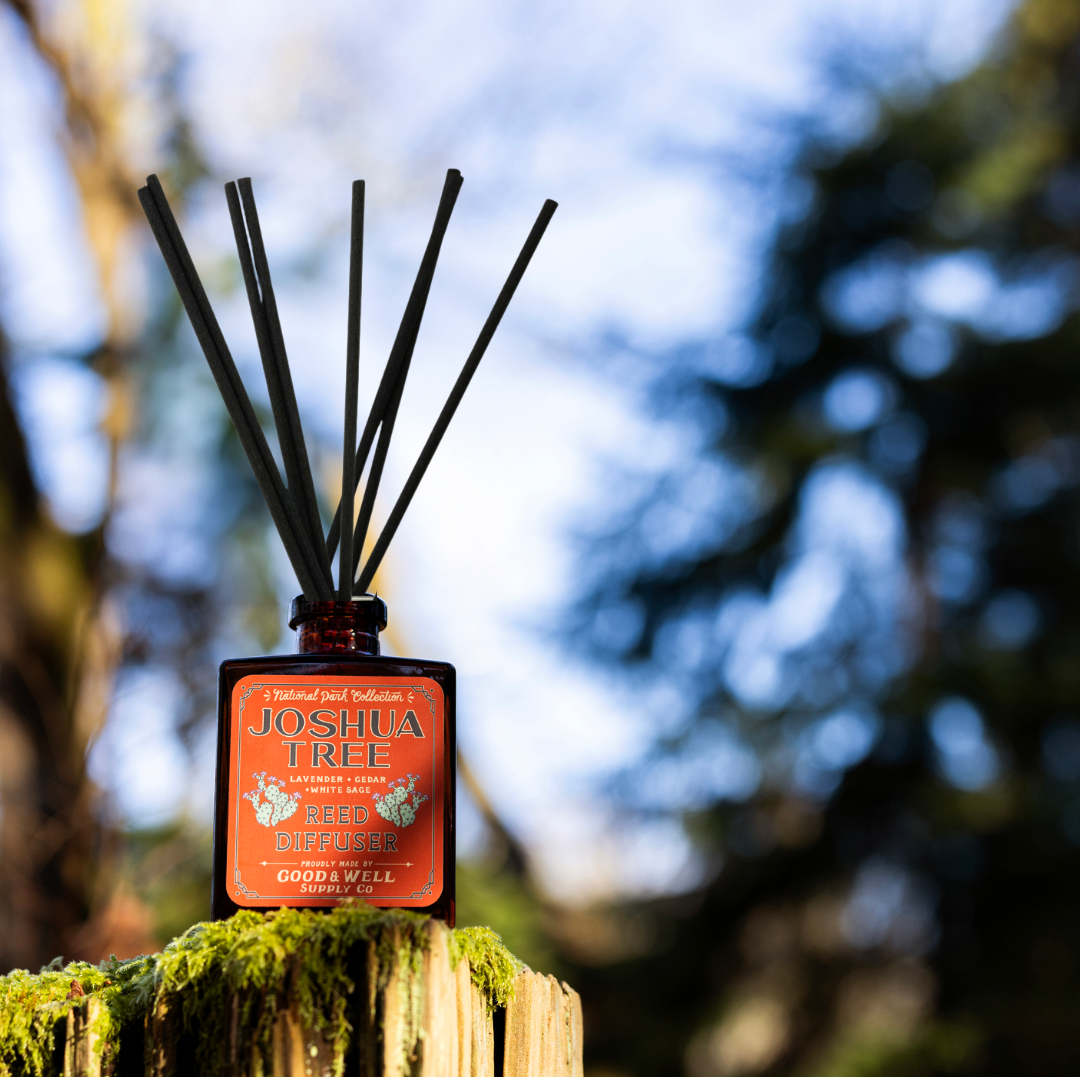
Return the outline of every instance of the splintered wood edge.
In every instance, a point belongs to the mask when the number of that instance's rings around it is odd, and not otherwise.
[[[146,1076],[169,1076],[175,1072],[177,1061],[177,1052],[180,1003],[171,993],[159,994],[144,1022],[145,1041],[144,1046],[144,1068]]]
[[[401,935],[396,927],[389,931],[388,967],[382,989],[377,987],[375,943],[369,942],[365,977],[357,988],[363,1020],[355,1037],[377,1041],[382,1075],[463,1076],[494,1076],[494,1018],[488,1001],[473,982],[468,959],[463,956],[454,970],[449,964],[450,932],[442,921],[431,920],[419,981],[410,968],[402,969],[400,953]],[[525,968],[514,977],[512,996],[506,1005],[503,1076],[583,1076],[583,1021],[580,995],[565,983]],[[335,1065],[329,1046],[316,1033],[303,1029],[295,1001],[275,1017],[271,1037],[273,1071],[278,1075],[331,1075]],[[177,1067],[181,999],[171,993],[160,996],[145,1018],[145,1075],[172,1075]],[[81,1007],[70,1011],[64,1024],[63,1075],[101,1076],[102,1063],[92,1028],[105,1004],[93,996]],[[247,1060],[232,1029],[239,1002],[231,994],[227,1003],[233,1023],[226,1024],[230,1063],[241,1075],[246,1067],[261,1073],[262,1061]],[[420,1024],[415,1046],[409,1045],[412,1028],[418,1011]]]
[[[428,945],[423,954],[422,1018],[420,1040],[420,1076],[459,1076],[458,1000],[455,975],[449,964],[449,931],[444,922],[433,920],[428,925]]]
[[[420,1075],[473,1076],[494,1075],[494,1016],[485,997],[473,983],[466,957],[452,971],[449,965],[450,932],[443,923],[433,921],[429,929],[429,942],[423,958],[422,1013],[418,1064]],[[580,1033],[580,1007],[575,1015],[574,997],[553,976],[536,973],[526,968],[514,978],[514,995],[507,1006],[503,1068],[504,1075],[543,1076],[581,1075]]]
[[[392,946],[388,973],[383,991],[382,1040],[382,1075],[388,1077],[404,1076],[409,1074],[407,1057],[411,1048],[406,1047],[406,1022],[405,1011],[409,1004],[411,987],[402,984],[411,977],[411,972],[402,972],[400,961],[400,931],[395,927],[389,931]]]
[[[475,996],[468,959],[462,955],[453,974],[454,983],[457,1060],[457,1076],[474,1076],[477,1063],[473,1058],[474,1008]]]
[[[506,1026],[503,1076],[539,1076],[542,1023],[541,999],[537,982],[544,979],[526,968],[515,977],[513,996],[506,1008]]]
[[[301,1022],[298,1004],[294,1000],[287,1009],[279,1010],[274,1022],[271,1035],[273,1076],[332,1076],[334,1064],[332,1050],[319,1032],[306,1028]],[[252,1075],[258,1075],[258,1062],[252,1060]]]
[[[570,1076],[583,1076],[583,1013],[580,995],[563,981],[562,986],[569,1003],[568,1022],[570,1027],[568,1038],[571,1047],[570,1056]]]
[[[93,1028],[105,1005],[97,998],[89,995],[84,1002],[68,1011],[64,1027],[63,1075],[97,1077],[102,1075],[101,1051],[94,1046],[97,1040]]]

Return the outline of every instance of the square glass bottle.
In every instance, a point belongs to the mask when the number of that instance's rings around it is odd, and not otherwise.
[[[220,667],[212,918],[225,918],[242,908],[332,907],[351,896],[382,907],[405,907],[455,923],[455,670],[449,663],[380,656],[379,633],[387,624],[386,604],[376,596],[361,596],[348,601],[294,599],[288,625],[297,631],[297,654],[227,660]]]

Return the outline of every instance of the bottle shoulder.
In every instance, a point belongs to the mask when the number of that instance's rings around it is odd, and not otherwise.
[[[222,662],[218,670],[222,678],[240,678],[246,675],[259,674],[325,675],[338,677],[363,676],[432,677],[440,680],[453,679],[456,674],[454,666],[447,662],[408,657],[335,654],[331,657],[308,654],[285,654],[267,656],[232,658]]]

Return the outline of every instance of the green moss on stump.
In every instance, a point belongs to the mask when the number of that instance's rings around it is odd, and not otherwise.
[[[500,936],[488,927],[472,927],[452,931],[450,963],[454,970],[462,956],[468,957],[472,980],[487,1001],[489,1010],[505,1006],[512,995],[514,978],[523,966],[503,945]]]
[[[86,998],[72,995],[73,984],[105,1005],[94,1029],[95,1047],[108,1058],[117,1056],[123,1028],[134,1023],[141,1034],[141,1021],[158,1006],[178,1008],[185,1032],[197,1034],[196,1059],[203,1074],[221,1073],[226,1062],[228,1000],[235,997],[241,1043],[269,1061],[272,1027],[279,1010],[295,1003],[303,1026],[322,1037],[333,1058],[334,1072],[340,1075],[354,1024],[350,1015],[358,977],[374,978],[377,988],[384,987],[396,960],[398,970],[419,977],[429,919],[405,911],[380,909],[349,902],[329,912],[284,908],[263,914],[247,909],[224,921],[199,923],[171,942],[162,953],[122,962],[112,959],[97,966],[79,962],[33,975],[20,969],[0,978],[0,1075],[40,1075],[51,1072],[58,1022]],[[474,982],[491,1008],[506,1005],[519,964],[489,928],[469,928],[451,932],[450,965],[468,956]],[[378,971],[369,972],[356,958],[366,954],[368,942],[373,943]]]
[[[76,961],[63,968],[48,967],[35,976],[24,970],[15,970],[0,979],[0,1075],[46,1075],[51,1073],[57,1023],[65,1019],[72,1009],[84,1007],[88,995],[96,996],[106,1005],[93,1033],[100,1050],[106,1051],[115,1047],[121,1024],[144,1015],[151,996],[152,976],[155,956],[120,962],[113,958],[97,966]]]

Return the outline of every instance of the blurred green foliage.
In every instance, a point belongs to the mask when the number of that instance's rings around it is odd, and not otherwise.
[[[967,77],[902,102],[881,101],[878,125],[859,145],[843,149],[809,132],[763,280],[760,306],[743,343],[690,342],[664,358],[653,396],[667,416],[699,431],[702,462],[748,481],[723,503],[699,485],[679,503],[674,473],[604,535],[594,556],[595,592],[582,612],[582,635],[597,655],[644,678],[678,679],[694,718],[663,745],[690,788],[710,739],[727,730],[756,756],[762,779],[751,797],[719,796],[687,817],[688,834],[718,872],[692,895],[624,907],[650,921],[652,944],[635,956],[590,959],[579,947],[573,981],[586,1002],[587,1060],[595,1071],[637,1073],[1074,1073],[1080,1066],[1075,1017],[1080,1013],[1080,278],[1080,8],[1074,0],[1032,0],[1019,6],[989,58]],[[828,619],[785,650],[734,649],[751,622],[730,599],[740,591],[760,614],[807,550],[801,523],[824,481],[847,484],[829,512],[833,560],[845,553]],[[627,812],[660,812],[641,798],[652,778],[648,765],[626,785]],[[894,556],[887,527],[859,549],[860,530],[895,513],[902,529]],[[764,655],[782,674],[765,667],[752,685],[746,672]],[[819,560],[804,580],[819,591],[826,576]],[[681,548],[662,530],[687,519]]]
[[[174,822],[155,828],[128,831],[124,837],[126,862],[121,874],[133,884],[136,893],[153,914],[153,935],[164,944],[185,932],[189,927],[210,917],[210,885],[212,873],[212,834],[209,829],[186,822]]]

